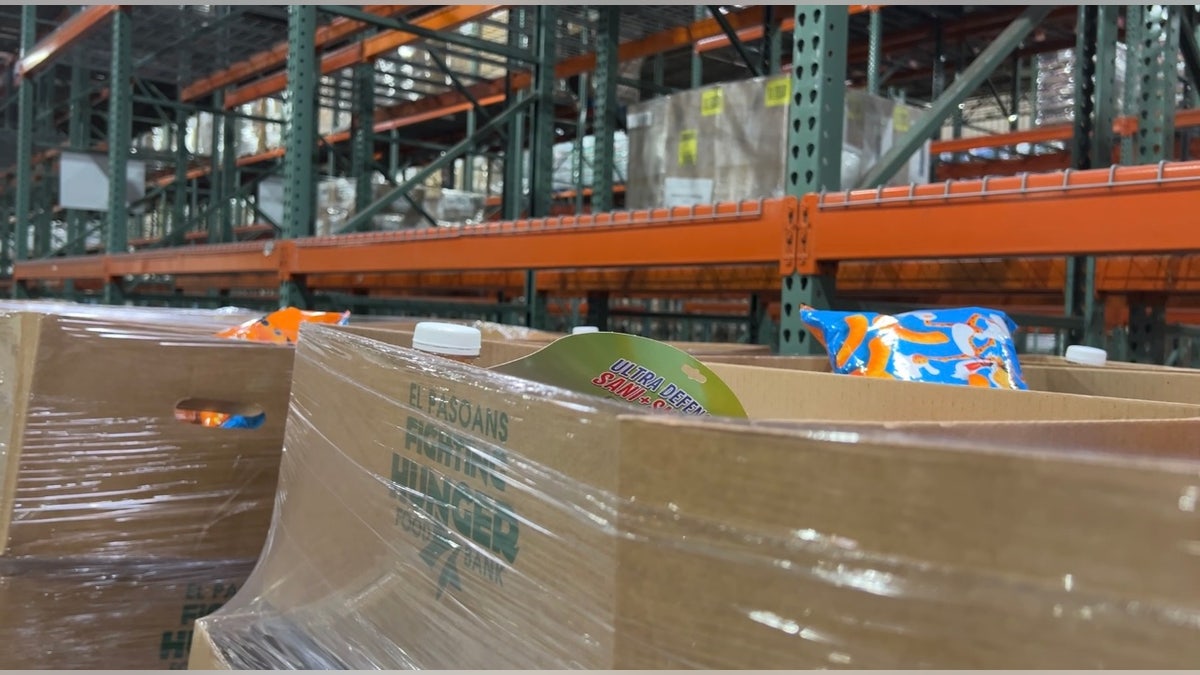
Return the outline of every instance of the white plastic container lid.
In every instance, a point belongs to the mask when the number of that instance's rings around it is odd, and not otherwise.
[[[412,347],[417,350],[442,355],[475,357],[480,355],[482,339],[481,331],[477,328],[456,324],[433,322],[420,322],[415,326]]]
[[[1107,354],[1104,350],[1080,345],[1070,345],[1066,350],[1065,357],[1067,361],[1077,364],[1091,366],[1105,366],[1107,359]]]
[[[577,326],[572,329],[571,335],[579,334],[594,333],[599,332],[599,328],[595,326]]]

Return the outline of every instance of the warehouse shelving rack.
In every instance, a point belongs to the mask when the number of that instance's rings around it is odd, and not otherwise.
[[[1047,315],[1046,325],[1071,327],[1075,340],[1097,344],[1116,320],[1132,322],[1131,335],[1162,335],[1167,297],[1176,321],[1188,318],[1200,285],[1196,241],[1185,222],[1200,199],[1195,161],[1190,133],[1176,144],[1176,131],[1200,125],[1195,109],[1176,111],[1174,53],[1183,55],[1186,103],[1194,102],[1198,72],[1195,11],[1186,7],[993,8],[926,28],[893,23],[912,9],[875,6],[763,6],[706,9],[623,7],[389,6],[293,8],[246,49],[175,79],[180,86],[155,100],[105,83],[146,80],[147,53],[191,38],[180,28],[138,52],[133,20],[143,9],[96,5],[79,12],[38,41],[36,9],[23,10],[23,53],[14,68],[19,160],[5,185],[11,221],[12,290],[18,294],[76,294],[112,302],[210,299],[311,304],[329,296],[364,306],[439,298],[459,307],[489,298],[532,324],[544,320],[547,298],[577,297],[592,321],[604,322],[618,297],[713,298],[710,307],[726,302],[737,321],[777,315],[780,352],[805,353],[817,349],[794,314],[800,304],[827,306],[858,301],[917,303],[984,301]],[[788,197],[667,212],[613,212],[611,138],[617,125],[618,86],[654,92],[703,84],[706,68],[718,79],[742,73],[791,72],[793,91]],[[285,147],[242,158],[220,147],[209,160],[192,156],[181,141],[148,182],[151,193],[172,208],[172,231],[156,239],[131,229],[122,183],[114,180],[102,251],[87,252],[81,243],[81,217],[68,213],[74,237],[62,250],[51,251],[46,237],[54,147],[33,154],[36,98],[63,88],[22,84],[43,80],[83,53],[103,56],[105,81],[70,87],[69,147],[106,148],[113,172],[128,158],[134,104],[163,108],[159,121],[180,125],[188,112],[214,110],[228,130],[243,103],[278,94],[291,103],[285,123]],[[986,87],[1004,107],[993,78],[1012,63],[1010,111],[1016,115],[1023,61],[1039,51],[1074,46],[1078,59],[1075,123],[935,142],[934,151],[955,157],[937,170],[956,179],[912,189],[876,189],[916,146],[894,148],[861,187],[839,185],[840,107],[845,81],[862,81],[874,91],[904,77],[888,70],[932,35],[937,51],[930,67],[930,113],[913,137],[934,137],[948,120],[961,132],[961,103]],[[528,177],[516,161],[504,166],[507,192],[497,199],[503,220],[443,232],[356,233],[376,209],[462,157],[483,152],[514,156],[527,146],[533,159]],[[563,126],[560,82],[586,75],[587,127],[599,140],[588,216],[552,216],[549,144]],[[423,145],[425,169],[374,203],[362,198],[345,235],[314,238],[312,195],[317,161],[339,162],[365,186],[374,170]],[[379,96],[375,64],[404,46],[503,64],[505,75],[486,79],[459,65],[445,68],[446,81],[414,101]],[[244,199],[255,178],[280,167],[288,183],[283,221],[232,226],[230,198]],[[331,99],[354,113],[351,128],[318,136],[314,108],[293,103]],[[1023,144],[1058,143],[1061,151],[1012,160],[960,161],[978,147],[1014,149]],[[1118,36],[1131,46],[1125,96],[1140,106],[1117,116],[1112,65]],[[944,58],[946,44],[975,37],[991,41],[968,62]],[[1131,356],[1140,360],[1164,360],[1165,340],[1139,340]],[[683,81],[668,82],[675,53],[692,67]],[[1024,168],[1039,172],[1013,178],[980,178],[987,173]],[[99,103],[108,106],[101,130],[85,128]],[[211,201],[198,218],[183,218],[183,204]],[[213,20],[238,25],[238,8]],[[621,67],[643,59],[640,79]],[[528,194],[511,189],[529,178]],[[431,144],[415,132],[441,136]]]

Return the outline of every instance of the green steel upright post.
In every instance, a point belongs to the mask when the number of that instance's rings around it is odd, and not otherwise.
[[[89,151],[91,105],[88,95],[88,72],[81,62],[81,57],[77,57],[71,69],[68,129],[69,144],[72,150],[82,152]],[[83,254],[87,248],[83,236],[85,215],[81,210],[73,209],[67,212],[68,242],[68,254]]]
[[[284,115],[285,120],[284,193],[283,236],[289,238],[310,236],[314,233],[315,199],[315,173],[317,66],[314,42],[317,20],[317,8],[312,5],[290,5],[288,9],[288,41],[287,80]],[[294,279],[280,284],[280,306],[295,306],[305,308],[309,306],[308,295],[301,279]]]
[[[1173,157],[1175,100],[1178,77],[1176,68],[1179,50],[1181,7],[1166,5],[1129,5],[1126,10],[1126,42],[1128,46],[1125,101],[1137,102],[1134,112],[1138,117],[1138,128],[1135,136],[1122,139],[1122,163],[1152,163]]]
[[[695,89],[701,87],[703,83],[703,61],[701,53],[697,50],[696,45],[691,45],[691,88]],[[694,20],[699,21],[708,17],[708,11],[704,5],[697,5],[694,9]]]
[[[50,180],[50,171],[43,161],[35,167],[33,192],[31,200],[31,205],[33,229],[33,241],[32,258],[39,258],[47,256],[50,248],[49,239],[51,227],[52,207],[50,203],[54,197],[48,193],[47,187]],[[46,82],[48,78],[41,81]]]
[[[867,91],[873,95],[879,95],[879,79],[882,63],[882,17],[880,8],[874,8],[870,11],[869,20],[867,78]]]
[[[110,85],[108,116],[108,158],[109,166],[108,229],[106,241],[106,252],[110,254],[125,253],[128,247],[128,200],[126,176],[127,163],[132,143],[132,101],[131,97],[132,75],[132,28],[129,8],[123,8],[112,15],[112,55],[109,81]],[[113,280],[109,280],[104,287],[104,302],[114,304],[122,299],[121,289]]]
[[[212,234],[216,237],[209,240],[215,243],[226,243],[234,241],[234,207],[233,202],[239,186],[237,159],[238,126],[241,122],[233,115],[221,115],[222,143],[220,157],[219,228]]]
[[[847,7],[827,5],[810,6],[796,5],[794,23],[790,116],[787,163],[787,194],[800,198],[809,193],[841,189],[840,181],[849,16]],[[800,307],[804,305],[820,308],[831,308],[834,290],[834,270],[823,270],[819,276],[792,274],[783,279],[780,352],[786,355],[820,354],[822,349],[799,318]]]
[[[951,123],[951,130],[952,138],[957,139],[962,139],[964,123],[964,117],[963,106],[961,103],[953,108]],[[954,79],[958,79],[962,75],[966,62],[966,45],[960,42],[957,48],[955,58],[955,72]]]
[[[614,204],[613,193],[614,151],[617,97],[618,57],[620,6],[600,6],[596,8],[600,13],[596,49],[595,91],[593,127],[594,131],[593,158],[593,186],[592,205],[595,212],[612,211]]]
[[[585,151],[584,140],[588,119],[588,101],[591,90],[591,82],[587,73],[582,73],[579,77],[577,95],[579,102],[576,119],[576,131],[571,155],[572,181],[574,188],[575,213],[579,214],[584,212],[584,192],[587,186],[585,180]],[[595,158],[596,140],[593,136],[593,161]],[[592,178],[595,180],[595,171]]]
[[[54,168],[44,160],[39,168],[35,168],[35,183],[32,203],[34,236],[32,253],[34,258],[42,258],[49,255],[51,248],[51,236],[54,196],[49,185]],[[39,84],[35,101],[37,116],[34,126],[34,136],[39,140],[56,136],[53,99],[56,94],[56,83],[57,63],[51,63],[38,76]]]
[[[169,231],[181,227],[187,218],[188,188],[188,182],[187,178],[189,155],[187,144],[187,135],[188,115],[186,110],[182,108],[176,108],[175,115],[174,140],[175,144],[175,173],[170,227],[163,231]]]
[[[534,87],[537,97],[529,146],[531,169],[530,192],[530,217],[543,217],[549,215],[553,201],[553,145],[556,138],[554,100],[556,81],[555,69],[556,59],[557,7],[550,5],[540,5],[536,11],[535,38],[536,60],[534,75]],[[526,302],[527,326],[540,327],[542,319],[541,303],[536,284],[536,271],[531,269],[526,272],[525,294]],[[597,139],[597,153],[600,144]]]
[[[1017,131],[1019,127],[1021,90],[1020,86],[1022,75],[1021,61],[1019,55],[1014,55],[1012,62],[1012,77],[1010,91],[1010,108],[1009,127],[1010,131]]]
[[[529,146],[531,161],[531,190],[530,217],[548,216],[553,198],[553,146],[555,138],[554,124],[555,64],[555,25],[558,8],[543,4],[536,9],[535,39],[537,58],[534,75],[534,87],[537,98],[533,115],[533,126]]]
[[[524,186],[523,167],[524,135],[526,114],[522,112],[514,115],[507,131],[508,142],[505,149],[502,213],[505,220],[513,220],[519,218],[524,210]],[[523,33],[528,9],[521,6],[512,6],[509,11],[508,32],[508,47],[522,50],[526,45]],[[509,90],[505,106],[510,107],[522,99],[522,92],[518,90]],[[518,64],[511,59],[509,65],[510,73]]]
[[[766,5],[763,9],[763,33],[761,51],[761,72],[765,75],[773,75],[779,73],[782,63],[782,32],[777,24],[774,6]]]
[[[466,193],[474,192],[475,188],[475,174],[476,156],[472,153],[468,152],[463,159],[464,172],[462,180],[462,188]],[[476,129],[476,111],[473,106],[466,111],[466,133],[468,137],[474,136]]]
[[[1118,6],[1086,5],[1078,8],[1076,56],[1075,60],[1074,125],[1072,148],[1072,165],[1076,170],[1110,166],[1113,147],[1112,127],[1115,111],[1115,65]],[[1069,342],[1096,347],[1104,346],[1104,326],[1103,304],[1097,300],[1095,283],[1096,259],[1092,256],[1075,256],[1067,259],[1067,284],[1064,295],[1068,315],[1083,318],[1083,328],[1069,332]]]
[[[373,199],[374,143],[375,71],[373,62],[355,66],[353,73],[354,81],[352,123],[353,134],[351,153],[352,174],[356,181],[355,203],[357,212],[372,204]]]
[[[29,256],[29,242],[31,227],[33,179],[32,155],[36,111],[34,106],[35,82],[32,78],[22,78],[18,88],[18,131],[17,140],[14,251],[15,261],[26,260]],[[32,50],[36,42],[36,5],[24,5],[21,10],[21,52],[24,57]],[[14,291],[19,291],[19,285],[13,284]]]
[[[222,119],[216,112],[211,117],[209,155],[210,170],[208,175],[209,195],[207,218],[208,223],[207,228],[209,235],[213,241],[219,240],[222,228],[221,224],[223,195],[223,182],[221,178],[221,164],[220,159],[222,147],[222,134],[223,130]],[[212,106],[214,110],[221,110],[223,106],[223,92],[219,90],[212,95]]]
[[[399,133],[397,129],[389,130],[388,163],[389,179],[393,181],[401,180],[398,176],[400,169],[400,144]],[[473,134],[473,130],[468,133]]]
[[[1162,5],[1131,5],[1126,8],[1126,42],[1128,46],[1125,99],[1134,109],[1125,111],[1138,117],[1138,129],[1133,137],[1123,137],[1121,159],[1122,164],[1147,164],[1174,158],[1174,120],[1180,33],[1180,6]],[[1128,331],[1128,356],[1134,362],[1163,364],[1166,354],[1165,296],[1158,294],[1140,294],[1128,296],[1130,324]]]

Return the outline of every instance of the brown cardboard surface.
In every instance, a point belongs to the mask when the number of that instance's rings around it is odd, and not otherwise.
[[[406,350],[391,350],[336,329],[312,327],[299,346],[279,505],[267,554],[239,598],[204,623],[222,660],[243,648],[254,616],[283,616],[318,649],[334,654],[346,667],[490,668],[1103,667],[1192,665],[1200,655],[1193,628],[1170,617],[1198,607],[1195,513],[1181,507],[1200,469],[1195,456],[1171,459],[1081,452],[1033,453],[1014,447],[965,449],[962,434],[887,437],[829,433],[817,427],[782,428],[633,414],[636,409],[540,387]],[[782,413],[790,401],[797,417],[839,413],[844,421],[910,420],[939,413],[946,420],[1160,417],[1194,415],[1192,406],[1037,393],[943,387],[727,365],[719,375],[775,394],[751,403]]]
[[[1031,363],[1022,361],[1022,370],[1027,384],[1032,391],[1191,404],[1200,404],[1200,371],[1188,369],[1157,367],[1089,367],[1036,359]],[[742,355],[716,355],[703,358],[706,362],[813,372],[829,372],[830,366],[827,357],[746,356]]]
[[[714,667],[1003,668],[1188,667],[1200,662],[1200,644],[1188,619],[1200,606],[1195,546],[1196,510],[1180,505],[1180,497],[1195,493],[1199,454],[1194,449],[1190,461],[1150,463],[1125,457],[939,448],[925,442],[889,445],[869,438],[833,440],[805,429],[771,432],[730,425],[642,417],[622,424],[621,494],[637,506],[620,553],[617,627],[619,664],[668,668],[688,661]],[[643,521],[637,513],[678,514],[676,521]]]
[[[95,322],[81,324],[67,318],[29,314],[0,315],[0,331],[20,331],[15,353],[0,357],[6,386],[16,386],[13,398],[25,406],[9,413],[0,507],[0,556],[159,556],[181,559],[255,558],[259,553],[272,511],[290,381],[292,349],[197,337],[164,337],[149,327],[109,322],[100,333]],[[209,429],[175,420],[175,404],[189,397],[252,403],[267,411],[266,423],[257,430]],[[8,372],[17,376],[10,385]]]
[[[198,563],[165,563],[158,561],[139,563],[34,558],[0,563],[0,669],[182,669],[187,663],[194,619],[218,608],[233,596],[250,572],[254,561]]]

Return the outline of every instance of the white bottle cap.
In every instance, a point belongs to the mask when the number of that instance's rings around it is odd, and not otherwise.
[[[1104,350],[1080,345],[1070,345],[1066,350],[1065,356],[1066,360],[1072,363],[1089,366],[1105,366],[1107,359],[1107,355]]]
[[[599,332],[599,328],[595,326],[577,326],[572,329],[571,335],[579,334],[594,333]]]
[[[420,322],[415,326],[412,347],[417,350],[441,355],[474,357],[480,355],[482,336],[480,329],[462,325],[437,322]]]

